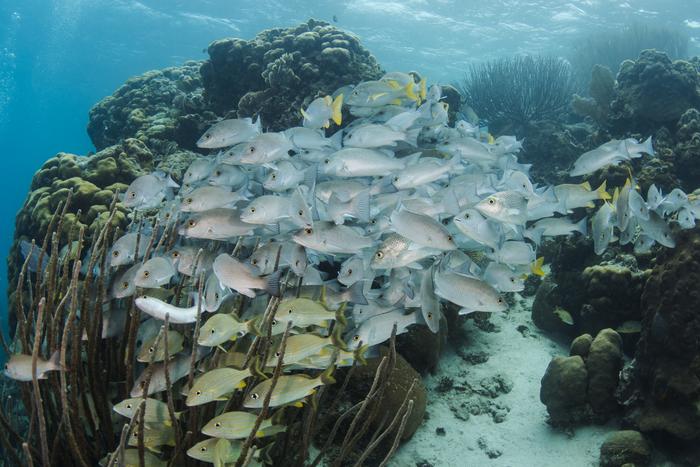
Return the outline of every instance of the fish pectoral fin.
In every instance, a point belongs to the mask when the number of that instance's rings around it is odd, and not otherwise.
[[[303,408],[304,404],[304,402],[302,401],[298,401],[291,404],[291,405],[298,408]]]

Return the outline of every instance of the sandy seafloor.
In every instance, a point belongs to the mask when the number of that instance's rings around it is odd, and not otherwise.
[[[557,355],[568,355],[568,348],[546,336],[532,322],[530,316],[532,298],[524,299],[516,294],[516,304],[505,313],[492,315],[490,319],[496,330],[486,331],[476,326],[471,319],[464,324],[466,341],[458,350],[452,343],[440,358],[440,365],[435,374],[424,377],[428,392],[427,416],[422,425],[410,440],[402,445],[391,462],[392,467],[416,466],[453,467],[489,466],[508,467],[586,467],[598,465],[599,449],[608,433],[615,430],[614,426],[585,426],[566,432],[552,428],[546,422],[547,416],[546,407],[539,401],[540,381],[551,358]],[[441,381],[447,376],[453,379],[453,388],[445,392]],[[482,363],[474,363],[484,360],[484,353],[489,359]]]

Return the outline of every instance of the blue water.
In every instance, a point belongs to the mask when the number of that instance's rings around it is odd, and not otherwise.
[[[3,201],[0,205],[0,251],[7,252],[11,242],[15,214],[23,202],[33,173],[43,161],[61,151],[83,154],[94,149],[85,131],[89,108],[128,79],[147,70],[179,64],[188,59],[205,59],[208,42],[226,36],[250,38],[264,28],[294,25],[311,17],[331,21],[335,14],[339,26],[356,33],[386,69],[418,70],[433,81],[450,82],[457,79],[470,62],[516,53],[564,53],[563,46],[584,32],[618,29],[631,20],[672,27],[691,35],[691,54],[697,54],[700,41],[700,0],[614,2],[590,0],[564,2],[555,0],[528,1],[420,0],[389,1],[361,0],[343,3],[335,1],[141,0],[1,0],[0,5],[0,139],[4,164]],[[4,266],[0,268],[0,296],[5,297],[6,273]],[[6,318],[5,301],[1,300],[0,318]]]

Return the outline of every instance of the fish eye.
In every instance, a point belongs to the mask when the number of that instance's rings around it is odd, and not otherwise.
[[[522,186],[522,188],[526,188],[526,184],[523,183]]]
[[[452,240],[453,242],[453,237],[452,235],[448,235],[447,240],[451,242]]]
[[[251,259],[251,263],[254,265],[257,265],[258,264],[258,260],[257,259],[253,259],[252,261]]]
[[[305,233],[309,235],[313,233],[313,229],[309,228],[305,228],[304,231]]]
[[[148,351],[149,353],[153,353],[154,351],[154,347],[149,347]]]
[[[515,283],[515,278],[511,277],[510,280],[512,283]]]
[[[259,396],[257,393],[253,393],[250,395],[251,399],[256,400],[260,397]]]
[[[122,288],[124,289],[128,289],[129,287],[129,282],[126,282],[126,281],[122,283]]]
[[[250,210],[251,213],[255,213],[256,210],[255,207],[251,207]]]
[[[167,220],[169,220],[171,216],[171,215],[169,212],[164,214],[164,218]]]
[[[221,423],[220,422],[216,422],[215,425],[216,428],[220,428],[221,427]]]
[[[121,254],[120,253],[118,250],[114,250],[112,253],[112,256],[116,258],[117,257]]]
[[[132,404],[127,404],[126,407],[127,409],[131,409],[132,408]]]
[[[215,300],[219,300],[219,294],[218,292],[214,294],[214,296]]]
[[[187,204],[191,204],[193,202],[193,198],[189,197],[190,198],[186,198],[185,203]]]
[[[397,176],[395,177],[394,177],[393,181],[396,182],[400,181],[399,180],[399,177]]]
[[[495,203],[495,199],[493,198],[489,198],[488,201],[489,204],[492,205]]]
[[[207,450],[208,449],[204,446],[203,445],[200,449],[200,452],[206,452]]]
[[[329,164],[330,163],[330,159],[325,159],[324,162],[325,164]]]
[[[371,219],[370,223],[374,225],[375,223],[376,225],[377,220],[375,219]]]
[[[143,272],[143,276],[147,278],[148,277],[150,276],[150,272],[147,270]]]
[[[215,171],[215,176],[219,176],[223,173],[219,170]]]
[[[198,396],[202,394],[202,392],[203,391],[199,390],[194,393]]]
[[[275,353],[275,357],[278,357],[279,358],[281,354],[282,353],[278,351],[276,352]]]
[[[378,251],[375,256],[380,259],[383,258],[384,255],[382,251]]]
[[[429,312],[427,315],[428,319],[432,319],[433,315],[432,312]]]
[[[192,227],[196,226],[196,221],[192,219],[188,221],[188,225],[190,228],[194,228]]]
[[[294,311],[290,308],[289,310],[288,308],[288,314],[292,314],[293,312]]]
[[[349,275],[352,274],[352,268],[351,268],[350,269],[349,268],[347,272]]]
[[[178,258],[180,255],[181,254],[177,251],[175,251],[172,253],[172,257],[174,258]]]
[[[358,335],[354,335],[353,338],[354,341],[358,341],[360,340],[360,336]]]
[[[276,319],[273,319],[271,323],[273,326],[277,325],[277,323],[278,323]]]
[[[255,146],[249,146],[248,151],[250,153],[256,152],[254,151],[256,150]]]
[[[276,180],[276,174],[272,174],[271,176],[272,180]]]
[[[304,211],[303,210],[299,210],[298,213],[299,216],[303,216],[304,215]]]
[[[205,139],[209,139],[211,138],[211,134],[207,133],[205,133],[204,137]]]
[[[132,191],[130,192],[129,193],[129,197],[133,199],[134,198],[136,197],[136,192]]]
[[[497,301],[497,303],[501,304],[503,303],[503,299],[499,297]]]

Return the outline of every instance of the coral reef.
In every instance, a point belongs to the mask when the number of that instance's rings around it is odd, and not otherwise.
[[[376,60],[360,43],[357,37],[321,21],[310,20],[294,28],[277,28],[263,31],[250,41],[238,39],[224,39],[215,41],[208,47],[209,59],[200,66],[205,97],[208,106],[219,115],[226,115],[235,111],[239,117],[259,115],[265,127],[271,131],[277,131],[299,124],[299,109],[308,105],[315,97],[331,93],[341,86],[366,80],[380,78],[382,71]]]
[[[586,394],[588,378],[588,373],[583,359],[579,356],[572,356],[568,357],[554,357],[548,366],[542,379],[540,397],[541,402],[546,405],[551,420],[555,423],[568,423],[581,417],[585,414],[586,406]]]
[[[687,109],[700,106],[700,77],[696,68],[691,62],[680,60],[672,61],[665,53],[652,50],[643,50],[636,60],[626,60],[621,64],[617,77],[616,98],[611,104],[611,116],[612,124],[617,127],[623,126],[629,131],[644,132],[664,124],[674,124]]]
[[[609,68],[597,64],[592,67],[589,89],[589,93],[590,97],[583,97],[574,93],[571,104],[573,111],[578,115],[591,118],[598,124],[602,126],[606,124],[611,104],[614,97],[615,77],[613,73]]]
[[[160,155],[172,152],[179,146],[188,149],[195,149],[194,143],[205,129],[205,121],[211,121],[217,116],[206,110],[202,96],[203,88],[199,72],[200,62],[190,61],[181,66],[151,71],[130,79],[110,96],[103,99],[91,109],[87,131],[98,152],[127,138],[136,138],[143,142],[153,152]]]
[[[565,424],[578,423],[591,420],[607,420],[618,411],[618,404],[615,398],[615,392],[618,386],[619,374],[623,362],[622,351],[622,338],[613,329],[603,329],[594,339],[588,334],[580,336],[572,342],[569,357],[555,356],[548,366],[541,382],[540,400],[547,408],[552,424]]]
[[[651,447],[642,434],[637,431],[631,430],[622,430],[610,434],[601,447],[600,454],[600,467],[617,467],[625,465],[640,467],[648,465],[651,458]]]
[[[662,432],[695,444],[700,437],[700,378],[697,373],[700,366],[700,315],[696,312],[700,306],[700,292],[697,287],[697,278],[700,273],[700,235],[695,231],[682,234],[675,249],[664,252],[657,259],[657,264],[645,286],[642,297],[642,330],[636,356],[636,385],[642,402],[629,414],[642,432]]]

